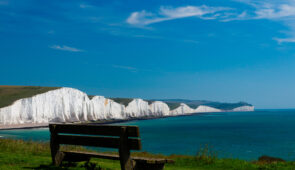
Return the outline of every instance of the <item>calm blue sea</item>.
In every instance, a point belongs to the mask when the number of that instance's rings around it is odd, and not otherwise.
[[[195,155],[199,148],[207,144],[217,153],[218,157],[238,158],[248,160],[253,160],[262,155],[266,155],[278,157],[289,160],[295,160],[295,110],[258,110],[254,112],[236,112],[214,113],[202,114],[190,116],[184,116],[145,120],[127,122],[119,124],[132,125],[139,125],[140,131],[144,151],[165,154],[184,154]],[[11,130],[0,131],[0,136],[4,137],[17,138],[28,140],[45,141],[49,141],[49,132],[46,127],[41,129]]]

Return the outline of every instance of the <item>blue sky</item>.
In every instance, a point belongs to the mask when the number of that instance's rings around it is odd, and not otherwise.
[[[230,102],[245,101],[253,104],[258,108],[295,108],[295,2],[291,0],[248,0],[208,0],[204,1],[184,0],[152,0],[144,1],[128,0],[124,1],[112,0],[105,1],[83,0],[64,1],[54,0],[49,1],[31,0],[0,0],[0,71],[1,75],[0,84],[13,85],[63,86],[77,88],[88,93],[114,97],[167,98],[201,99]]]

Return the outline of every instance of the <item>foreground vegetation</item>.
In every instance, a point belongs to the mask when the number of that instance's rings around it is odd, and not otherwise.
[[[13,102],[19,99],[31,97],[38,94],[47,92],[48,91],[53,90],[58,88],[56,87],[49,87],[31,86],[5,86],[1,85],[0,88],[0,108],[11,105]]]
[[[93,159],[88,163],[83,162],[76,164],[70,163],[66,163],[61,167],[56,167],[51,164],[50,149],[48,143],[36,142],[19,140],[7,139],[0,139],[0,169],[4,170],[7,169],[108,169],[120,169],[119,161],[106,160],[102,159]],[[137,153],[133,154],[137,156],[158,157],[164,157],[175,160],[175,164],[166,164],[165,167],[166,170],[192,170],[215,169],[227,169],[225,170],[234,169],[250,170],[253,169],[295,169],[295,162],[272,162],[272,163],[261,161],[263,162],[250,162],[241,160],[233,159],[220,159],[216,158],[215,154],[211,152],[206,147],[200,151],[196,156],[189,156],[173,155],[169,156],[159,155],[153,155],[145,152]],[[77,147],[63,146],[62,150],[87,150],[81,147]]]

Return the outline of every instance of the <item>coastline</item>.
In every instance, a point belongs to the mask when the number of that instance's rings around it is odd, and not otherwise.
[[[263,153],[272,156],[277,156],[289,161],[288,150],[292,150],[292,146],[289,146],[285,149],[280,147],[285,146],[284,140],[277,144],[276,139],[281,137],[291,141],[295,138],[287,134],[295,128],[289,128],[290,130],[284,134],[276,133],[279,137],[272,136],[271,140],[267,138],[268,134],[263,134],[265,130],[272,126],[278,120],[272,119],[272,115],[280,119],[283,115],[285,120],[289,120],[289,116],[295,117],[295,109],[290,113],[289,111],[285,111],[273,113],[267,110],[262,113],[259,110],[256,114],[239,112],[233,113],[226,112],[222,113],[213,113],[197,114],[192,116],[188,115],[184,115],[180,117],[173,117],[165,119],[152,117],[153,118],[146,118],[122,120],[113,120],[94,122],[87,122],[89,123],[108,124],[126,126],[124,125],[139,126],[142,138],[147,145],[146,144],[144,149],[152,153],[159,153],[167,155],[174,153],[176,154],[195,155],[199,148],[207,143],[215,150],[220,152],[218,156],[225,157],[229,156],[238,157],[244,160],[250,160],[255,159]],[[11,138],[16,138],[25,140],[42,141],[48,141],[48,128],[34,128],[36,129],[12,130],[6,130],[0,131],[0,136],[3,136],[2,139]],[[267,143],[267,145],[258,143],[258,145],[249,145],[254,139],[256,142],[256,136],[264,141],[261,143]],[[281,122],[276,132],[280,132],[284,127],[285,123]],[[169,143],[169,148],[158,149],[158,145],[165,146]],[[283,121],[289,123],[286,126],[294,127],[294,123],[292,126],[292,121]],[[183,143],[190,143],[190,145],[179,145],[180,141],[178,140],[183,140]],[[261,120],[265,121],[263,128],[261,125]],[[140,121],[136,120],[149,119],[152,120]],[[258,127],[262,128],[261,130],[254,130]],[[235,133],[240,129],[241,134]],[[230,143],[234,143],[232,148],[231,146]],[[219,141],[224,141],[221,145]],[[230,153],[225,153],[226,149]],[[190,138],[186,138],[189,134]],[[268,148],[276,148],[274,150]],[[245,122],[244,120],[250,120]]]
[[[43,128],[48,127],[48,123],[37,123],[39,124],[33,123],[27,123],[25,124],[21,124],[5,125],[0,125],[0,130],[9,130],[22,129],[26,129],[39,128]]]
[[[145,117],[135,118],[121,119],[117,119],[99,120],[95,121],[79,122],[65,122],[67,123],[86,124],[100,124],[104,125],[109,124],[121,123],[133,121],[148,120],[154,119],[158,119],[172,117],[190,116],[197,115],[201,115],[213,113],[223,113],[221,112],[208,112],[204,113],[193,113],[181,115],[177,115],[161,116]],[[0,131],[3,130],[9,130],[24,129],[43,128],[47,128],[50,123],[24,123],[26,124],[22,124],[4,125],[0,125]],[[51,122],[54,123],[66,123],[64,122]]]
[[[154,119],[159,119],[173,117],[190,116],[199,115],[203,115],[220,113],[233,112],[231,111],[223,111],[221,112],[202,112],[192,113],[180,115],[176,115],[160,116],[139,117],[135,118],[121,119],[110,119],[93,121],[79,122],[51,122],[54,123],[68,123],[87,124],[111,124],[128,122],[133,121],[147,120]],[[4,125],[0,125],[0,131],[2,130],[6,130],[25,129],[42,128],[46,128],[51,123],[24,123],[26,124],[22,124]]]

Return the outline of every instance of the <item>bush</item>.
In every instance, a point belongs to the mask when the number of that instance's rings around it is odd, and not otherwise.
[[[207,144],[203,146],[201,145],[199,150],[196,155],[196,160],[199,161],[200,161],[206,164],[210,164],[214,163],[214,162],[217,158],[217,152],[215,152],[213,151],[213,147],[211,147]]]

